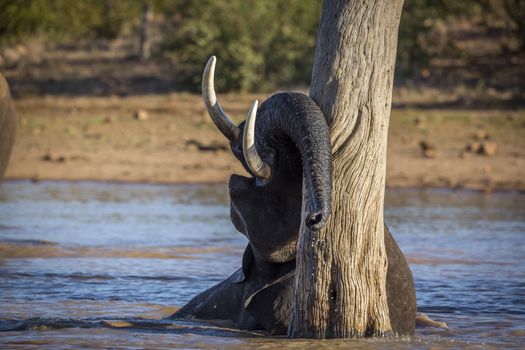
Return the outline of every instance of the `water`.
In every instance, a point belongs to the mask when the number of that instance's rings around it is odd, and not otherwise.
[[[214,324],[175,321],[163,319],[197,293],[222,280],[239,267],[246,239],[234,230],[229,220],[228,196],[225,185],[150,185],[50,182],[6,182],[0,189],[0,331],[0,347],[13,348],[123,347],[130,348],[255,348],[370,348],[374,349],[407,348],[519,348],[525,346],[525,246],[521,243],[525,235],[525,196],[517,194],[482,194],[469,192],[396,190],[387,192],[385,216],[393,234],[409,260],[416,284],[419,311],[448,324],[449,329],[419,328],[414,337],[390,339],[311,341],[262,336],[258,333],[217,328]]]

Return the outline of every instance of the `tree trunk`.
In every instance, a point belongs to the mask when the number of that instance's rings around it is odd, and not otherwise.
[[[386,149],[398,31],[403,0],[369,0],[365,1],[325,0],[318,35],[310,95],[319,105],[330,125],[333,161],[333,201],[331,217],[326,227],[317,232],[309,231],[302,225],[298,244],[294,302],[289,335],[293,337],[322,338],[338,338],[370,335],[379,336],[387,334],[391,331],[386,292],[387,260],[384,243],[383,211],[386,164]]]
[[[16,127],[17,119],[8,84],[2,74],[0,72],[0,182],[1,182],[7,168],[15,139]]]
[[[146,60],[150,58],[151,52],[150,27],[150,23],[152,19],[153,15],[150,4],[148,2],[143,6],[141,18],[140,35],[139,56],[141,60]]]

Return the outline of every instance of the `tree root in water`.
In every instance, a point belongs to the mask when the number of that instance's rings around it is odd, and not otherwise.
[[[416,317],[416,327],[432,327],[436,328],[449,329],[448,325],[444,322],[441,322],[433,320],[423,313],[418,313]]]

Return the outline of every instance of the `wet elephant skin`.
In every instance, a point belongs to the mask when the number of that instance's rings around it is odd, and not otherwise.
[[[171,317],[177,318],[218,319],[231,321],[235,326],[241,329],[263,329],[274,335],[286,335],[291,316],[295,265],[295,260],[287,263],[267,264],[256,264],[250,244],[243,255],[243,266],[227,279],[198,295]],[[416,312],[416,297],[412,274],[404,257],[387,227],[385,225],[385,243],[389,266],[386,284],[388,304],[392,328],[395,333],[401,335],[409,335],[414,333]]]

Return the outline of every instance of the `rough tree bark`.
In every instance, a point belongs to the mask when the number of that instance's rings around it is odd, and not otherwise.
[[[152,9],[151,4],[147,3],[143,5],[141,17],[140,35],[139,52],[139,56],[141,60],[147,60],[150,58],[151,54],[150,25],[151,21],[152,21],[153,13]]]
[[[357,337],[367,335],[379,336],[391,332],[386,293],[387,260],[384,243],[383,211],[386,164],[386,149],[398,31],[403,0],[369,0],[365,1],[325,0],[318,34],[310,95],[316,101],[327,118],[330,126],[333,161],[333,208],[329,222],[322,231],[312,232],[301,226],[298,249],[293,313],[289,333],[291,337],[324,338]]]
[[[17,119],[8,84],[2,74],[0,72],[0,182],[1,182],[7,168],[15,139],[16,127]]]

